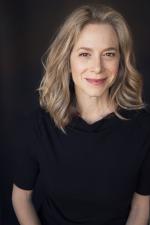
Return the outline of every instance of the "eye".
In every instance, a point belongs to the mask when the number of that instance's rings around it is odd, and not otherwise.
[[[82,53],[78,55],[81,56],[85,57],[89,56],[89,53]]]
[[[105,55],[109,57],[114,57],[115,55],[115,53],[113,52],[107,52],[103,55]]]

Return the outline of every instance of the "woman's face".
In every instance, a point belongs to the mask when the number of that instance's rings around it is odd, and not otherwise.
[[[118,39],[116,33],[111,25],[107,24],[87,24],[83,29],[80,34],[78,39],[74,46],[70,56],[70,62],[72,77],[75,87],[75,91],[78,96],[89,95],[87,96],[103,97],[107,97],[109,87],[111,87],[117,75],[119,64],[120,55],[119,52],[119,46]]]

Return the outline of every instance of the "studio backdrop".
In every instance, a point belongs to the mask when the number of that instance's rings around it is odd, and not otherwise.
[[[13,149],[11,145],[11,140],[12,134],[17,123],[18,116],[25,112],[29,112],[39,106],[37,88],[38,88],[43,72],[42,58],[55,35],[58,27],[62,24],[67,15],[75,8],[83,4],[94,2],[97,3],[104,3],[115,8],[123,14],[130,26],[133,36],[137,67],[140,73],[142,74],[144,82],[144,88],[143,97],[146,103],[150,104],[150,68],[149,64],[150,54],[150,47],[149,43],[150,37],[150,16],[149,9],[150,5],[148,0],[128,0],[124,1],[116,0],[112,0],[98,1],[94,0],[90,1],[80,0],[27,0],[16,1],[0,0],[0,29],[1,33],[0,38],[0,54],[1,58],[0,65],[2,98],[1,99],[1,138],[2,136],[0,154],[0,210],[0,224],[7,225],[17,225],[18,223],[13,210],[11,201],[12,181],[12,163]]]

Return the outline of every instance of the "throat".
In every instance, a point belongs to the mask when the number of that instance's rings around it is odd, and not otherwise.
[[[82,115],[78,114],[78,116],[80,116],[86,123],[91,124],[92,124],[98,121],[103,120],[103,119],[108,117],[114,114],[114,111],[109,111],[111,112],[104,113],[106,114],[96,115],[92,117],[90,114],[90,116],[88,115],[83,116],[85,115]]]

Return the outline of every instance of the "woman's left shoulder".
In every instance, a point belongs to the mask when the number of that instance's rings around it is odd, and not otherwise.
[[[150,132],[150,106],[147,106],[147,107],[137,110],[136,109],[136,114],[135,119],[136,123],[138,123],[141,127],[142,128],[143,128],[145,132],[146,130]]]

